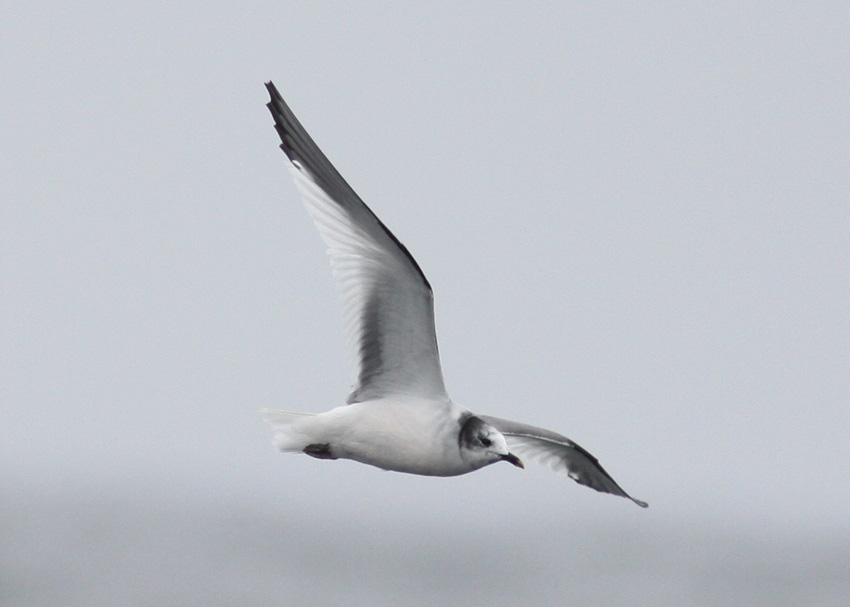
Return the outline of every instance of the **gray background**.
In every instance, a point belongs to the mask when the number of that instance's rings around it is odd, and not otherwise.
[[[850,10],[842,3],[701,3],[681,4],[290,2],[188,5],[31,2],[4,7],[0,37],[0,604],[17,605],[205,605],[570,603],[608,605],[843,605],[850,594],[850,340],[848,270],[850,259]],[[494,466],[463,478],[433,479],[388,473],[349,462],[326,462],[275,453],[257,408],[321,411],[341,403],[351,382],[339,307],[324,250],[289,178],[265,104],[271,78],[332,161],[417,258],[436,290],[438,331],[447,385],[454,398],[471,409],[560,430],[593,452],[626,490],[652,504],[646,512],[621,499],[597,494],[543,469]]]

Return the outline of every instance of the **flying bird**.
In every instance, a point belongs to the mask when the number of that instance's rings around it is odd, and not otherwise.
[[[346,404],[320,414],[262,410],[262,415],[275,431],[274,443],[281,452],[302,453],[321,459],[350,459],[386,470],[429,476],[457,476],[503,461],[524,469],[521,456],[551,465],[577,482],[598,491],[627,498],[644,508],[647,504],[628,495],[589,452],[571,440],[555,432],[517,422],[477,414],[451,401],[444,385],[435,331],[432,287],[412,255],[344,180],[294,115],[272,82],[267,82],[271,112],[292,177],[315,224],[328,249],[334,277],[343,302],[346,331],[353,346],[357,366],[356,381]]]

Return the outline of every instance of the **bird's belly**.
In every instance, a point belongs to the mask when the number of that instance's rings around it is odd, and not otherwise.
[[[346,406],[341,412],[339,440],[330,445],[335,456],[356,461],[386,470],[429,476],[453,476],[472,471],[461,457],[457,437],[457,424],[446,411],[434,408],[393,403],[386,404],[371,402]]]
[[[355,443],[349,443],[340,449],[339,457],[353,460],[387,470],[420,475],[433,476],[455,476],[472,471],[461,459],[459,455],[455,456],[443,453],[438,454],[431,451],[405,449],[401,450],[393,443],[382,444],[378,441],[373,440],[367,445],[359,445]]]

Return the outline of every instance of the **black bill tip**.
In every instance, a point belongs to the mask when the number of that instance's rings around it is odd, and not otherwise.
[[[515,455],[511,453],[507,453],[509,454],[501,456],[502,460],[506,461],[519,468],[524,469],[524,465],[522,461]]]

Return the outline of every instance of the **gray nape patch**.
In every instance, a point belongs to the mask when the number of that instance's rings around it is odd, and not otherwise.
[[[481,428],[487,425],[481,418],[471,414],[467,414],[459,419],[460,431],[458,437],[459,448],[474,449],[477,445],[476,439]]]

